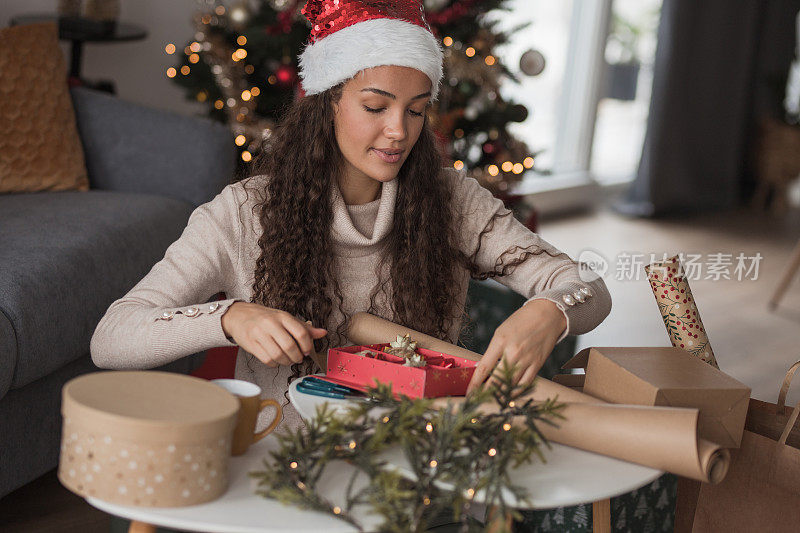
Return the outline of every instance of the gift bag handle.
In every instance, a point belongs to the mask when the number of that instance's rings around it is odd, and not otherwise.
[[[779,413],[783,411],[785,404],[786,397],[793,377],[798,368],[800,368],[800,361],[796,361],[787,371],[780,390],[777,403],[777,407],[776,411]]]
[[[786,397],[793,377],[798,368],[800,368],[800,361],[796,361],[789,369],[786,374],[780,390],[776,407],[776,412],[780,413],[784,410]],[[779,439],[779,444],[784,445],[800,414],[800,401],[795,406]]]
[[[797,420],[800,413],[800,400],[795,406],[779,439],[779,444],[785,445],[787,439]]]

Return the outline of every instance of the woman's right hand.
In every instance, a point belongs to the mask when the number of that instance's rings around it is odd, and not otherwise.
[[[256,357],[269,367],[299,363],[314,350],[313,340],[327,336],[327,329],[314,327],[299,320],[287,312],[248,302],[234,302],[220,318],[225,335],[231,338],[242,348]]]

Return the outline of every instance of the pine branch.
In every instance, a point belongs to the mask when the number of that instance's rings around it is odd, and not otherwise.
[[[517,516],[506,500],[508,493],[521,503],[529,499],[526,490],[510,481],[509,468],[532,460],[534,454],[542,461],[541,445],[550,445],[537,426],[538,421],[551,424],[560,416],[560,406],[555,399],[535,403],[529,396],[535,386],[514,384],[514,368],[504,363],[500,368],[497,385],[478,390],[456,405],[434,408],[432,400],[393,396],[390,385],[380,384],[367,390],[374,402],[351,405],[343,415],[323,404],[304,428],[278,435],[279,449],[270,453],[272,461],[264,460],[265,471],[250,473],[258,480],[259,494],[303,507],[333,514],[362,529],[352,512],[356,505],[368,503],[383,519],[380,530],[390,532],[425,531],[428,517],[449,508],[466,532],[468,511],[476,494],[483,493],[486,504]],[[316,492],[315,488],[328,465],[335,460],[347,460],[355,469],[346,486],[343,508],[336,506]],[[410,479],[377,457],[391,446],[400,446],[412,472]],[[366,487],[356,490],[355,483],[360,474],[369,481]],[[496,411],[486,412],[487,403],[496,405]]]

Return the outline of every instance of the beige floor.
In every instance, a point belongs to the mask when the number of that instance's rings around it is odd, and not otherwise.
[[[579,338],[579,348],[590,346],[670,346],[669,340],[651,290],[642,272],[638,280],[620,279],[614,266],[621,263],[620,252],[645,254],[644,263],[649,262],[650,254],[700,253],[704,279],[710,254],[729,253],[736,257],[741,251],[747,256],[762,255],[757,279],[737,281],[731,268],[731,280],[693,279],[690,284],[713,349],[721,369],[751,387],[755,398],[774,401],[786,369],[800,357],[800,273],[796,276],[775,313],[768,310],[767,302],[786,266],[793,248],[800,238],[800,209],[779,217],[742,210],[734,212],[655,220],[626,219],[603,207],[595,213],[541,222],[540,233],[543,238],[577,259],[582,250],[589,248],[595,250],[609,261],[610,267],[604,278],[612,294],[613,308],[608,318],[593,331]],[[788,396],[791,403],[800,400],[800,377]]]

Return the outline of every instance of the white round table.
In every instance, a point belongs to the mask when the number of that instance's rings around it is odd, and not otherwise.
[[[651,468],[551,442],[551,449],[542,448],[546,464],[535,459],[530,463],[517,467],[511,474],[511,482],[528,490],[532,504],[523,507],[534,509],[546,509],[595,502],[627,493],[655,480],[665,472]],[[296,385],[303,379],[292,382],[288,395],[292,404],[304,420],[313,417],[318,406],[326,402],[335,409],[344,409],[351,401],[324,398],[299,392]],[[385,454],[385,458],[396,467],[410,474],[407,464],[399,450]],[[506,493],[507,502],[515,502],[513,495]],[[515,507],[523,508],[522,504]]]
[[[243,456],[231,458],[229,468],[229,488],[219,499],[200,505],[176,508],[151,508],[116,505],[93,498],[86,498],[89,504],[110,514],[143,523],[170,528],[202,532],[227,533],[256,533],[290,531],[335,533],[357,531],[350,524],[331,515],[290,506],[255,494],[256,481],[248,476],[248,472],[263,469],[263,460],[270,450],[277,450],[277,440],[271,435],[251,447]],[[547,463],[535,461],[516,469],[511,475],[512,482],[527,488],[535,510],[601,501],[626,493],[653,481],[663,473],[658,470],[553,443],[551,449],[543,449]],[[339,410],[349,401],[316,397],[301,393],[296,389],[297,379],[289,388],[289,399],[303,418],[312,417],[318,404],[326,402]],[[342,462],[329,466],[318,489],[336,504],[341,491],[342,479],[348,479],[354,468]],[[371,515],[367,509],[356,509],[353,514],[369,530],[381,523],[380,516]],[[401,452],[386,453],[386,459],[402,470],[405,464]]]

